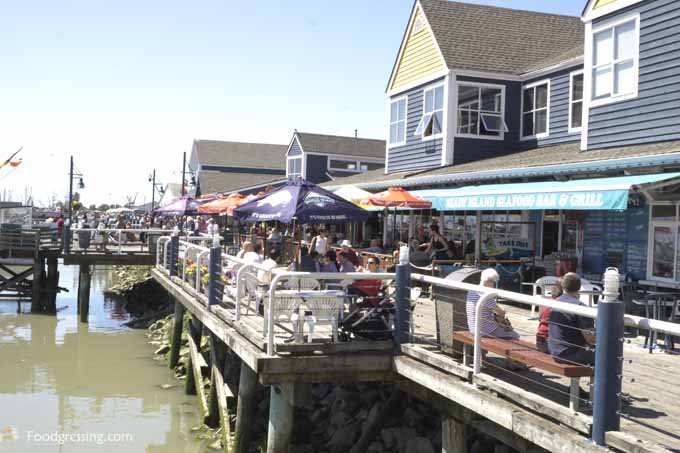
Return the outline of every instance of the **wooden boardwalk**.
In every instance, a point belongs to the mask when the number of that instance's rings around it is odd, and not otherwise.
[[[638,438],[652,442],[673,451],[680,452],[680,389],[677,378],[680,374],[680,355],[659,353],[649,354],[642,346],[644,337],[630,339],[624,347],[624,365],[623,392],[626,397],[622,412],[622,431]],[[542,373],[540,370],[512,371],[505,369],[501,360],[490,357],[482,372],[563,405],[568,406],[569,380],[555,376]],[[421,343],[436,344],[436,327],[434,303],[429,299],[420,299],[414,313],[415,335]],[[505,305],[509,320],[525,341],[534,342],[538,321],[529,319],[531,311],[514,306]],[[450,360],[450,356],[437,352]]]

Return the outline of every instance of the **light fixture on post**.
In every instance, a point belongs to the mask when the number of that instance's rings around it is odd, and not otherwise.
[[[68,220],[70,225],[72,221],[73,203],[73,182],[75,178],[78,178],[78,182],[77,189],[85,189],[83,174],[75,171],[73,156],[70,156],[69,184],[69,192],[68,205],[69,203],[68,212]]]

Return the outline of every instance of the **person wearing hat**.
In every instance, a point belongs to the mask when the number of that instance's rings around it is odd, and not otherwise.
[[[341,253],[347,253],[347,259],[355,266],[359,266],[359,257],[353,249],[352,251],[352,246],[350,240],[345,239],[340,242],[341,249]],[[337,258],[338,266],[340,267],[342,263],[340,261],[340,252]]]

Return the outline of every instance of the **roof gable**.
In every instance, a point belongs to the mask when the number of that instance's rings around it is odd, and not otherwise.
[[[644,0],[589,0],[586,5],[583,12],[583,21],[590,22],[595,19],[608,15],[622,9],[643,1]]]
[[[569,52],[583,44],[585,29],[580,17],[551,14],[442,0],[418,0],[427,19],[448,68],[452,70],[462,70],[492,72],[519,75],[535,68],[536,64]]]
[[[418,1],[412,11],[406,31],[400,47],[399,53],[395,62],[388,86],[388,90],[399,89],[430,76],[440,73],[448,68],[426,17]]]
[[[206,166],[217,166],[251,168],[285,169],[285,156],[287,145],[282,145],[255,143],[232,142],[208,140],[195,140],[193,152],[199,165]]]
[[[296,136],[301,149],[306,153],[333,155],[341,155],[355,157],[375,159],[384,159],[385,153],[386,142],[382,140],[361,138],[342,136],[296,132]]]

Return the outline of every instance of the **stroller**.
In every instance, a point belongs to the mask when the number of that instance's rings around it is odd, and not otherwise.
[[[394,313],[394,299],[386,294],[388,284],[384,284],[382,280],[362,280],[354,282],[348,291],[356,296],[356,301],[339,326],[339,332],[343,342],[353,339],[379,340],[388,340],[392,338],[392,328]]]

